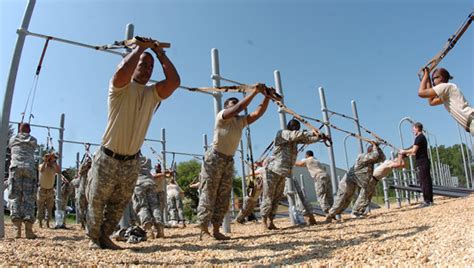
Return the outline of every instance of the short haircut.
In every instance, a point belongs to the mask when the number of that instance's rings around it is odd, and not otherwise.
[[[417,121],[414,125],[414,127],[418,129],[419,131],[423,131],[423,127],[422,123],[418,122]]]
[[[370,144],[367,148],[367,152],[372,152],[373,148],[373,144]]]
[[[299,121],[295,119],[292,119],[288,122],[287,127],[289,130],[290,128],[290,126],[294,126],[296,129],[300,129],[301,126]]]
[[[227,107],[229,103],[233,101],[238,103],[239,101],[240,100],[234,97],[230,97],[232,98],[228,98],[224,103],[224,107]]]
[[[313,151],[309,150],[307,152],[306,150],[306,155],[310,156],[314,156],[314,155]]]

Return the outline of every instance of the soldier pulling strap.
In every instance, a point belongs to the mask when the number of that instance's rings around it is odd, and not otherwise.
[[[324,144],[329,147],[333,144],[331,138],[320,132],[318,128],[317,128],[311,124],[300,115],[290,109],[281,102],[282,96],[276,92],[274,88],[264,85],[266,90],[265,95],[269,96],[270,98],[278,107],[286,112],[302,123],[316,134],[320,135],[322,139]],[[252,91],[260,84],[256,84],[252,85],[238,85],[218,87],[200,87],[196,88],[186,87],[181,86],[189,91],[210,92],[222,92],[243,93],[247,93]]]
[[[160,48],[170,48],[171,44],[169,43],[164,42],[160,42],[156,40],[152,40],[155,42],[146,42],[143,37],[137,36],[136,36],[132,39],[120,41],[115,41],[112,45],[108,45],[98,46],[95,48],[98,50],[121,49],[122,48],[129,47],[135,44],[143,47],[150,48],[157,46]]]
[[[422,67],[418,73],[418,76],[420,80],[422,80],[423,74],[423,70],[427,68],[430,73],[457,43],[457,42],[468,28],[474,18],[474,12],[471,12],[468,16],[467,20],[466,20],[460,28],[450,37],[445,45],[442,50],[431,59],[426,65]]]

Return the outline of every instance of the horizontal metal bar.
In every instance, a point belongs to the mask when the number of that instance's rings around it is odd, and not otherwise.
[[[357,119],[353,117],[340,113],[333,111],[330,110],[326,108],[324,109],[323,110],[323,111],[327,111],[327,112],[341,116],[345,118],[350,119],[354,121],[357,121]]]
[[[213,78],[214,79],[215,78],[231,83],[238,85],[246,85],[246,84],[238,82],[238,81],[233,80],[225,78],[219,75],[213,75],[212,79]]]
[[[204,155],[200,154],[185,153],[172,151],[165,151],[165,153],[169,154],[182,155],[191,156],[204,157]]]
[[[87,142],[77,141],[66,140],[62,139],[64,140],[57,140],[64,143],[78,144],[83,145],[88,144],[92,146],[101,146],[101,144]]]
[[[50,126],[40,125],[34,124],[30,124],[31,127],[36,127],[50,129],[63,130],[62,128],[58,127]],[[8,123],[13,124],[20,124],[20,122],[11,121]]]
[[[156,142],[163,143],[163,141],[162,140],[150,139],[146,138],[144,139],[145,141]]]
[[[21,32],[27,35],[29,35],[45,39],[48,39],[60,42],[78,46],[93,49],[99,51],[105,52],[122,56],[122,57],[126,55],[128,53],[109,50],[104,50],[100,49],[100,46],[96,46],[78,42],[60,38],[41,34],[37,33],[30,32],[24,29],[18,29],[17,32]]]

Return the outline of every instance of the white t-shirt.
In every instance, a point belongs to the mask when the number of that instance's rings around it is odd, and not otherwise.
[[[110,83],[108,102],[108,123],[101,143],[107,148],[118,154],[127,155],[133,155],[137,153],[142,145],[153,114],[155,109],[161,100],[155,88],[155,84],[145,86],[137,83],[133,80],[129,84],[122,88],[116,88]]]
[[[469,104],[462,93],[456,85],[452,83],[441,83],[441,84],[434,86],[433,89],[438,96],[443,102],[444,105],[447,110],[458,123],[466,130],[468,126],[468,121],[470,117],[474,117],[474,110]]]
[[[176,184],[168,184],[167,187],[167,195],[172,196],[179,196],[179,195],[182,191],[178,185]]]
[[[217,151],[221,153],[229,156],[233,156],[240,142],[243,128],[247,125],[247,121],[245,116],[237,116],[232,118],[226,119],[223,118],[224,109],[217,114],[216,119],[214,133],[213,148]]]
[[[40,170],[39,175],[39,184],[42,189],[50,189],[54,187],[56,170],[55,169],[54,167],[45,167],[44,171],[41,172]],[[41,169],[41,167],[45,164],[41,164],[39,168]]]
[[[302,161],[306,166],[311,176],[311,177],[315,178],[322,175],[327,176],[327,173],[325,169],[321,163],[312,157],[309,157],[302,160]]]
[[[380,180],[383,178],[388,176],[392,170],[392,168],[388,166],[392,163],[392,160],[384,160],[386,161],[382,162],[379,166],[374,169],[373,176],[374,177],[378,180]]]

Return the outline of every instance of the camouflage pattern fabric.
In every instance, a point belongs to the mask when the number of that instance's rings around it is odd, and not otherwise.
[[[263,186],[262,201],[260,205],[260,212],[263,217],[270,218],[274,218],[278,207],[279,202],[284,196],[285,183],[286,177],[278,174],[268,169],[264,172]]]
[[[379,147],[375,147],[373,151],[369,153],[359,155],[354,166],[345,175],[339,184],[339,187],[334,204],[329,211],[329,215],[331,216],[339,214],[345,210],[350,204],[354,192],[358,189],[367,189],[369,182],[372,178],[375,163],[381,162],[385,160],[385,155]],[[364,198],[367,198],[367,191],[364,191]]]
[[[208,225],[210,221],[214,225],[221,225],[225,215],[229,209],[234,171],[234,163],[233,156],[227,156],[218,152],[213,149],[211,149],[206,152],[203,162],[200,175],[200,191],[199,204],[197,210],[197,216],[200,225]]]
[[[148,175],[139,175],[137,182],[134,189],[132,201],[133,201],[133,209],[137,215],[139,221],[142,226],[146,225],[148,223],[155,225],[159,224],[163,225],[162,214],[160,210],[160,206],[158,197],[156,193],[156,185],[148,170]]]
[[[299,183],[296,179],[292,178],[291,180],[285,180],[285,186],[287,195],[288,193],[289,185],[287,184],[291,181],[293,185],[293,190],[294,188],[297,198],[297,204],[298,210],[305,216],[309,216],[307,215],[312,214],[313,208],[305,196],[301,187]]]
[[[48,189],[44,189],[40,187],[38,192],[37,199],[37,218],[40,222],[41,221],[45,219],[45,213],[47,216],[47,222],[53,219],[54,196],[54,188]]]
[[[173,191],[168,191],[167,196],[167,203],[169,215],[169,220],[175,221],[178,222],[184,222],[183,205],[183,203],[179,192]]]
[[[61,209],[62,211],[66,211],[67,205],[69,198],[74,192],[74,186],[69,182],[63,182],[61,186]]]
[[[37,188],[36,169],[13,167],[9,171],[9,195],[8,195],[11,214],[10,215],[12,221],[24,221],[34,223],[35,219],[35,205],[37,192]]]
[[[9,191],[9,202],[11,213],[11,219],[14,221],[18,221],[23,220],[34,224],[35,218],[35,206],[37,191],[37,186],[38,182],[37,177],[37,169],[34,157],[34,153],[37,146],[37,139],[26,133],[19,133],[11,138],[8,145],[11,151],[11,159],[9,171],[8,187]]]
[[[93,240],[97,240],[101,235],[110,236],[113,232],[119,222],[125,208],[130,201],[133,193],[134,186],[138,178],[139,164],[137,159],[123,161],[115,159],[106,155],[102,150],[98,150],[93,157],[91,169],[88,174],[88,182],[86,188],[86,195],[88,204],[87,219],[87,235]]]
[[[79,168],[79,185],[76,191],[75,201],[76,203],[76,213],[82,226],[85,227],[86,223],[87,207],[86,188],[88,181],[88,173],[91,167],[92,161],[88,156]]]
[[[263,175],[255,175],[255,182],[252,176],[248,176],[247,186],[248,196],[244,197],[243,204],[243,208],[236,217],[236,221],[243,222],[246,217],[250,216],[253,212],[263,191]]]
[[[320,176],[316,176],[316,178],[314,178],[314,185],[317,198],[318,201],[322,210],[326,213],[328,213],[329,209],[330,209],[334,202],[330,177],[326,174],[327,175]]]
[[[369,182],[366,188],[362,188],[359,193],[358,197],[354,204],[352,209],[352,213],[356,215],[363,215],[366,211],[370,203],[372,198],[376,191],[376,186],[378,182],[378,180],[377,180],[373,177]]]

